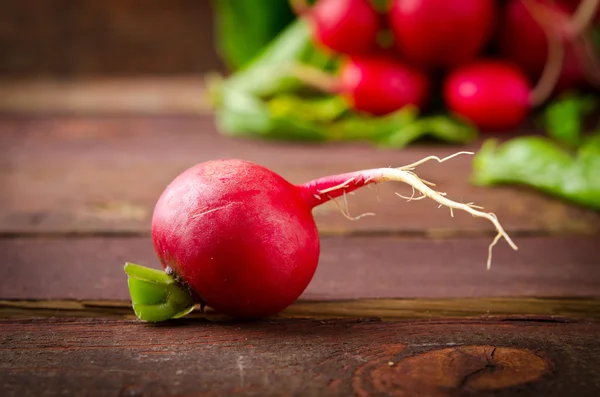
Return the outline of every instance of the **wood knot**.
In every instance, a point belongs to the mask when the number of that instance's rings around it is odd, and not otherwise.
[[[463,391],[487,392],[513,387],[538,380],[550,369],[550,362],[527,349],[487,346],[460,346],[449,348],[434,350],[397,360],[392,357],[380,357],[360,367],[355,374],[353,385],[358,396],[366,396],[380,393],[392,396],[402,396],[425,395],[435,397],[454,396]],[[388,365],[392,360],[395,365]]]

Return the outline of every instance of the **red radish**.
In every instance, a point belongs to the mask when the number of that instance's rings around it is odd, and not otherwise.
[[[312,8],[307,7],[306,1],[292,0],[292,4],[298,13],[306,18],[312,26],[314,40],[321,45],[333,51],[345,54],[363,54],[373,52],[377,47],[377,39],[380,28],[380,20],[379,16],[368,0],[318,0]]]
[[[161,321],[186,314],[197,301],[208,305],[218,312],[239,318],[255,318],[276,314],[295,301],[309,284],[317,266],[320,252],[320,242],[317,228],[311,212],[314,207],[369,184],[390,181],[404,182],[441,205],[465,211],[475,216],[487,219],[496,227],[498,234],[490,246],[488,268],[491,260],[491,247],[503,236],[515,250],[516,248],[494,215],[476,210],[474,205],[453,202],[440,193],[433,190],[410,170],[428,160],[444,161],[454,156],[442,159],[432,156],[405,167],[370,169],[325,177],[300,185],[291,184],[274,172],[255,163],[234,159],[210,161],[193,166],[175,178],[163,192],[156,205],[152,222],[152,236],[155,250],[166,273],[132,264],[126,265],[134,309],[139,318],[150,321]]]
[[[515,65],[505,61],[483,60],[455,69],[446,79],[443,90],[445,102],[450,110],[461,115],[483,129],[496,129],[501,130],[516,126],[524,120],[531,105],[531,87],[525,74]]]
[[[311,67],[298,66],[294,71],[297,76],[306,83],[329,93],[341,95],[348,103],[350,107],[356,110],[376,115],[384,115],[408,105],[412,105],[421,108],[426,104],[430,90],[430,83],[427,75],[412,67],[392,57],[387,56],[347,57],[342,63],[337,77]]]
[[[478,54],[492,33],[496,12],[495,0],[393,0],[389,13],[390,22],[399,51],[412,62],[429,67],[442,67],[455,66],[473,60]]]
[[[541,75],[548,60],[548,38],[540,25],[532,16],[521,0],[511,0],[505,7],[499,31],[499,50],[504,57],[520,65],[529,75],[532,79],[537,80]],[[584,79],[574,53],[571,49],[565,53],[564,67],[556,84],[559,88],[568,88],[576,85]],[[568,20],[570,9],[560,3],[541,0],[534,0],[538,3],[545,5],[557,20],[556,27],[556,34],[559,34],[559,26]]]
[[[547,59],[547,39],[545,33],[529,12],[521,0],[509,0],[502,13],[499,31],[499,49],[502,55],[508,59],[520,65],[534,79],[539,78]]]
[[[377,115],[383,115],[394,111],[408,105],[423,107],[427,99],[430,88],[430,84],[426,75],[415,69],[398,61],[383,57],[375,58],[350,59],[342,65],[340,72],[341,93],[351,105],[353,109]]]
[[[560,69],[559,75],[553,84],[555,93],[580,86],[590,79],[597,79],[593,75],[599,73],[585,70],[589,67],[586,63],[594,64],[595,60],[585,59],[590,56],[582,45],[580,37],[583,31],[593,18],[594,9],[596,20],[600,15],[600,9],[597,0],[574,1],[540,0],[509,0],[503,10],[498,33],[500,55],[516,63],[524,69],[532,79],[536,80],[540,78],[549,64],[556,64]],[[559,53],[549,54],[549,44],[562,47]],[[583,6],[582,13],[578,12],[579,5]],[[589,38],[582,36],[589,42]]]

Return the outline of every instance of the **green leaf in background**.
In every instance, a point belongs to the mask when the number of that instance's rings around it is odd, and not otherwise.
[[[418,118],[405,127],[397,130],[380,141],[380,145],[395,147],[403,147],[416,140],[421,137],[430,136],[444,142],[455,143],[468,143],[473,141],[477,137],[478,133],[477,129],[469,123],[458,120],[453,117],[445,115],[436,115]]]
[[[255,0],[212,0],[216,29],[216,41],[215,45],[221,57],[230,70],[236,70],[245,65],[252,59],[286,27],[295,17],[288,0],[269,0],[268,4],[261,4]]]
[[[292,95],[279,95],[269,100],[267,105],[273,117],[280,118],[285,118],[292,114],[303,119],[310,121],[327,123],[332,122],[349,110],[348,105],[342,97],[338,96],[327,96],[303,98]]]
[[[533,187],[541,191],[581,205],[600,210],[600,124],[595,134],[584,136],[584,123],[586,115],[594,114],[594,109],[597,103],[593,98],[578,96],[571,94],[555,101],[548,106],[544,115],[545,129],[549,137],[529,136],[515,138],[502,144],[494,140],[486,141],[472,163],[474,168],[473,181],[477,185],[512,184],[521,184]]]
[[[335,96],[328,96],[307,98],[290,95],[277,96],[267,102],[245,92],[236,90],[225,90],[220,107],[217,110],[217,123],[222,133],[232,136],[257,136],[263,138],[285,140],[320,141],[366,141],[381,147],[401,148],[418,139],[428,135],[451,142],[462,143],[469,142],[476,137],[476,132],[470,126],[446,116],[440,115],[420,118],[417,109],[409,106],[387,115],[378,117],[350,112],[342,98]]]
[[[322,141],[327,139],[326,134],[317,124],[300,116],[287,117],[283,116],[277,117],[272,114],[266,102],[244,91],[225,89],[222,93],[220,105],[216,110],[216,119],[218,127],[222,134],[232,136],[259,137],[267,139],[279,139],[309,141]]]
[[[580,141],[580,136],[582,132],[584,119],[590,113],[595,110],[597,103],[597,98],[590,96],[583,97],[574,95],[569,95],[559,100],[549,104],[544,114],[544,120],[548,135],[557,141],[572,147],[577,147]]]
[[[600,132],[595,135],[587,138],[584,143],[574,155],[547,138],[534,136],[520,137],[500,145],[494,140],[488,140],[474,158],[474,183],[483,186],[488,185],[510,183],[522,184],[534,187],[546,193],[586,206],[600,210]]]
[[[224,82],[229,88],[244,91],[263,98],[296,90],[303,87],[303,83],[291,75],[291,70],[297,63],[305,63],[324,68],[334,61],[315,48],[310,39],[310,30],[308,24],[303,20],[297,20],[290,25],[274,40],[250,63],[246,67],[232,75]]]

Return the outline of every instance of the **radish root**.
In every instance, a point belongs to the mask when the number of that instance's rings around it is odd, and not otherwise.
[[[461,210],[470,214],[475,217],[487,219],[493,224],[497,232],[488,250],[487,269],[491,269],[492,249],[500,239],[504,238],[512,249],[517,250],[519,249],[502,227],[494,213],[483,212],[483,207],[478,206],[471,202],[467,203],[459,203],[446,198],[446,193],[433,190],[430,186],[436,186],[432,183],[424,180],[411,171],[419,165],[431,160],[435,160],[441,163],[462,154],[473,154],[473,152],[466,152],[462,151],[443,158],[435,156],[430,156],[411,164],[397,168],[381,168],[355,172],[354,176],[337,185],[316,191],[320,194],[326,194],[327,199],[332,200],[346,218],[355,220],[366,215],[374,215],[370,213],[364,214],[354,218],[349,215],[344,190],[356,188],[349,183],[354,182],[356,186],[362,178],[363,182],[359,185],[363,186],[369,183],[377,183],[391,181],[407,183],[413,190],[412,197],[406,197],[396,192],[396,195],[408,201],[414,201],[429,198],[439,203],[439,207],[449,207],[452,218],[455,210]],[[346,205],[345,211],[336,201],[333,196],[339,196],[339,194],[328,194],[343,189],[344,198]],[[422,193],[419,197],[415,197],[416,192]]]
[[[453,209],[461,210],[471,214],[471,215],[489,220],[495,227],[498,233],[494,240],[490,245],[487,263],[487,268],[491,268],[492,248],[502,236],[515,251],[519,248],[516,245],[504,230],[497,218],[495,214],[483,212],[476,209],[479,208],[470,203],[465,204],[456,202],[448,199],[443,194],[432,189],[428,186],[415,174],[399,168],[397,169],[381,169],[380,181],[393,181],[404,182],[422,193],[423,196],[430,198],[437,202],[442,206],[450,208],[453,217]]]
[[[376,214],[371,212],[365,213],[364,213],[355,217],[352,217],[349,212],[348,205],[345,193],[344,194],[345,208],[340,205],[334,197],[328,196],[329,198],[340,211],[344,217],[348,219],[348,220],[355,221],[363,217],[368,216],[373,216]]]

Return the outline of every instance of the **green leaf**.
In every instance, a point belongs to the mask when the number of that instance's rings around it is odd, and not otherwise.
[[[144,321],[155,322],[159,322],[181,317],[189,313],[194,309],[195,303],[191,295],[170,276],[162,271],[145,267],[127,262],[124,269],[128,276],[128,284],[134,311],[138,318]]]
[[[368,114],[352,112],[345,117],[325,127],[329,135],[332,140],[344,141],[359,140],[369,141],[383,146],[386,138],[400,130],[415,122],[418,116],[418,109],[411,106],[407,106],[399,110],[384,116],[373,116]],[[388,144],[387,146],[393,146]]]
[[[574,148],[579,145],[581,136],[583,132],[583,125],[586,116],[595,110],[597,103],[597,99],[592,96],[583,97],[574,95],[568,95],[548,105],[545,111],[544,116],[545,127],[548,135],[557,141]]]
[[[326,62],[322,55],[318,54],[310,39],[310,28],[304,20],[298,19],[289,26],[281,33],[247,66],[230,77],[224,83],[231,89],[242,91],[263,98],[286,92],[291,92],[304,86],[297,78],[291,77],[291,70],[293,66],[302,61],[308,61],[322,63]]]
[[[473,182],[480,186],[509,183],[528,185],[547,193],[590,208],[600,209],[600,140],[600,132],[585,139],[582,145],[574,155],[548,138],[532,136],[521,137],[513,139],[501,145],[493,140],[486,141],[479,152],[475,157],[473,163],[474,169]]]
[[[221,133],[232,136],[257,136],[267,139],[278,139],[312,141],[322,141],[327,139],[326,134],[319,124],[295,114],[283,114],[275,115],[271,113],[267,103],[249,93],[230,89],[225,89],[223,93],[221,104],[216,112],[217,124]]]
[[[339,96],[325,96],[304,98],[293,95],[279,95],[268,101],[267,105],[270,112],[274,118],[285,118],[290,116],[294,117],[298,117],[308,121],[320,122],[327,123],[335,120],[348,110],[348,106],[344,99]]]
[[[223,90],[222,100],[216,112],[219,130],[224,134],[235,136],[257,136],[268,139],[315,141],[367,141],[379,146],[400,148],[424,136],[430,136],[443,141],[457,143],[469,142],[476,137],[476,130],[467,124],[443,115],[419,118],[418,108],[409,106],[387,115],[379,117],[350,111],[345,101],[339,96],[304,97],[292,95],[280,95],[266,101],[243,91],[228,89]]]
[[[212,0],[214,14],[216,43],[215,47],[230,70],[236,70],[245,65],[250,61],[288,25],[295,17],[288,0],[270,0],[268,6],[257,4],[256,0]]]
[[[478,130],[472,125],[468,123],[446,115],[436,115],[432,116],[424,117],[419,118],[397,130],[382,139],[379,143],[384,146],[397,147],[403,147],[416,140],[423,137],[428,136],[432,137],[440,141],[452,143],[468,143],[473,141],[478,135]]]

